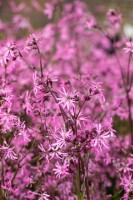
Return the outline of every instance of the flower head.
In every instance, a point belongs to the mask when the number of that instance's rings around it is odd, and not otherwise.
[[[26,52],[30,52],[31,50],[35,50],[39,47],[37,47],[38,44],[41,40],[41,38],[36,36],[37,35],[31,34],[29,38],[27,39],[26,44],[24,49]]]
[[[55,144],[54,142],[53,145],[53,146],[57,148],[58,150],[58,148],[62,148],[62,147],[66,146],[66,141],[69,137],[70,139],[71,134],[72,134],[71,130],[66,131],[64,127],[64,129],[60,129],[62,130],[59,132],[60,133],[54,136],[56,140]]]
[[[98,26],[97,22],[95,18],[92,18],[86,22],[86,27],[90,29],[93,28],[97,28]]]
[[[68,108],[66,109],[70,110],[70,108],[75,107],[76,99],[76,98],[78,94],[78,92],[77,91],[69,92],[66,91],[64,87],[63,89],[64,90],[59,92],[61,93],[60,97],[57,98],[57,99],[59,102],[59,104],[62,104],[64,108]]]
[[[60,178],[61,176],[62,178],[65,177],[67,174],[68,176],[68,168],[69,166],[67,162],[65,161],[62,165],[58,163],[60,162],[57,162],[55,166],[56,168],[53,169],[54,173],[55,171],[56,176]]]
[[[23,137],[24,142],[29,142],[30,140],[28,131],[26,129],[24,121],[20,126],[20,130],[18,135]]]
[[[15,152],[14,151],[14,147],[10,147],[7,143],[8,142],[4,141],[4,145],[0,147],[0,150],[4,152],[4,156],[6,160],[7,159],[16,160],[17,158],[17,156]]]
[[[45,3],[45,7],[44,12],[47,16],[49,20],[50,19],[53,17],[54,8],[54,4],[50,3]]]
[[[4,47],[3,46],[4,58],[5,59],[9,61],[10,60],[16,60],[19,55],[19,52],[17,48],[16,43],[11,41],[8,41]]]
[[[129,53],[133,53],[133,42],[131,41],[127,42],[126,43],[126,48],[125,46],[124,50],[127,54],[129,51]]]
[[[32,193],[38,196],[38,200],[49,200],[49,196],[50,197],[46,192],[41,193],[35,192]]]
[[[116,10],[110,9],[107,14],[107,17],[110,22],[114,25],[120,24],[122,20],[122,17],[120,13]]]
[[[109,140],[112,136],[112,131],[104,129],[101,124],[96,124],[95,127],[95,131],[93,132],[94,136],[93,134],[93,139],[91,141],[91,146],[96,148],[98,150],[102,150],[104,148],[109,149],[109,145],[108,144]]]

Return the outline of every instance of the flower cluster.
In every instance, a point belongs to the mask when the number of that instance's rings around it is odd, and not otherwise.
[[[117,11],[112,9],[108,11],[105,25],[102,29],[97,20],[89,13],[85,4],[80,0],[71,1],[53,0],[42,5],[36,0],[31,1],[29,6],[22,2],[17,5],[11,0],[7,3],[12,13],[12,18],[10,23],[2,22],[1,28],[2,34],[6,33],[7,40],[0,39],[0,127],[0,199],[21,200],[77,200],[103,200],[114,199],[133,200],[133,73],[132,64],[133,42],[127,38],[123,37],[120,31],[122,24],[122,15]],[[25,10],[30,13],[33,9],[40,13],[44,19],[47,15],[49,22],[43,28],[35,30],[29,20],[23,16]],[[18,31],[27,32],[26,36],[20,34],[18,38]]]

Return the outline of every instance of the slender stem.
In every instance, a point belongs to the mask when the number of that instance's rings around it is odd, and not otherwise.
[[[20,166],[19,166],[14,174],[13,178],[12,179],[11,184],[13,185],[15,179],[19,171],[22,167],[23,166],[27,163],[25,162]]]
[[[6,85],[7,73],[7,66],[8,65],[4,64],[4,73],[5,85]]]
[[[81,179],[80,170],[81,172],[80,163],[80,156],[78,151],[77,149],[78,159],[78,176],[79,188],[80,194],[81,192]]]
[[[67,121],[68,117],[61,105],[59,105],[60,110],[64,121],[67,128]],[[55,96],[55,94],[48,86],[48,89],[53,98],[56,103],[58,103],[58,102]]]
[[[130,65],[132,57],[132,53],[129,53],[128,63],[127,70],[127,86],[129,86],[130,80]]]
[[[76,139],[77,151],[78,165],[77,170],[78,168],[78,177],[79,191],[80,196],[81,194],[81,184],[82,186],[81,179],[81,165],[80,161],[81,163],[80,154],[80,149],[79,148],[77,134],[78,134],[77,131],[77,126],[76,119],[74,119],[74,124],[73,133],[76,135]]]
[[[20,164],[29,153],[33,148],[35,143],[35,139],[34,139],[30,148],[28,152],[19,160],[18,164]]]
[[[7,200],[4,194],[3,193],[1,186],[1,183],[0,185],[0,199],[3,200]]]
[[[129,97],[130,88],[128,88],[129,85],[127,84],[131,81],[129,80],[130,78],[130,65],[131,59],[131,55],[130,53],[128,62],[127,71],[127,82],[125,81],[124,76],[124,75],[121,64],[120,63],[119,59],[116,53],[115,48],[114,50],[115,54],[117,62],[118,62],[118,65],[120,69],[121,75],[123,82],[123,86],[125,90],[127,102],[128,110],[128,118],[130,126],[131,142],[132,145],[133,143],[133,124],[132,117],[131,104],[130,95]]]
[[[87,167],[85,171],[84,163],[81,157],[81,164],[83,173],[85,177],[85,184],[86,192],[87,200],[90,200],[89,189],[88,176],[88,159],[87,161],[86,165],[87,163]],[[87,154],[87,156],[88,156],[88,155]]]
[[[43,69],[42,58],[40,50],[37,44],[36,43],[37,47],[37,50],[39,55],[40,63],[40,69],[41,73],[41,77],[42,79],[44,75],[43,74]]]
[[[12,177],[11,184],[13,185],[15,179],[18,173],[21,168],[25,163],[23,163],[20,167],[20,164],[29,153],[33,148],[34,147],[35,139],[34,139],[32,144],[28,152],[19,160],[17,164],[18,164],[18,167],[15,173],[14,174],[13,179]]]
[[[131,144],[133,144],[133,125],[132,116],[131,105],[131,101],[129,96],[129,92],[127,90],[126,94],[128,109],[128,116],[130,128],[131,136]]]
[[[84,105],[86,101],[84,101],[81,106],[78,113],[77,112],[76,119],[77,119]]]
[[[114,46],[113,46],[115,54],[116,60],[118,64],[120,71],[123,83],[124,88],[126,88],[126,82],[124,77],[124,73],[120,62],[116,52]]]
[[[118,197],[123,191],[123,189],[120,189],[119,191],[115,193],[112,197],[113,199],[117,199],[115,198]]]
[[[4,186],[4,181],[5,183],[4,178],[4,166],[3,159],[1,160],[2,166],[2,173],[1,171],[2,175],[2,183]]]
[[[34,67],[33,65],[28,63],[27,61],[19,51],[19,54],[21,58],[24,62],[31,70],[35,71],[36,67],[35,69],[35,65]]]
[[[124,73],[120,62],[115,49],[114,45],[112,43],[112,47],[114,51],[115,57],[119,67],[121,75],[123,81],[123,85],[126,90],[126,84],[124,76]],[[101,27],[99,27],[99,29],[104,36],[105,37],[110,41],[110,36],[109,38],[108,33],[107,35]]]

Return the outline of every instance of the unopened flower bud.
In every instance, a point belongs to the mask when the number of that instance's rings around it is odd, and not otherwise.
[[[91,99],[89,95],[87,95],[84,97],[85,101],[89,101]]]

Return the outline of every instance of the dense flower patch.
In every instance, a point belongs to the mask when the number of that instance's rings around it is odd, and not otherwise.
[[[104,24],[101,26],[97,20],[89,13],[86,6],[83,2],[79,1],[66,2],[61,0],[53,0],[42,6],[35,0],[29,5],[38,12],[43,13],[44,17],[48,16],[49,22],[43,29],[35,30],[29,20],[20,13],[27,8],[26,3],[21,3],[17,6],[13,1],[9,1],[9,5],[13,15],[11,25],[5,22],[1,22],[0,27],[2,33],[7,35],[0,40],[0,144],[0,199],[19,200],[95,200],[121,199],[128,200],[133,200],[133,70],[132,65],[133,43],[131,38],[127,38],[123,35],[122,28],[122,16],[117,10],[109,10]],[[27,37],[18,37],[17,31],[24,31],[28,33]]]

